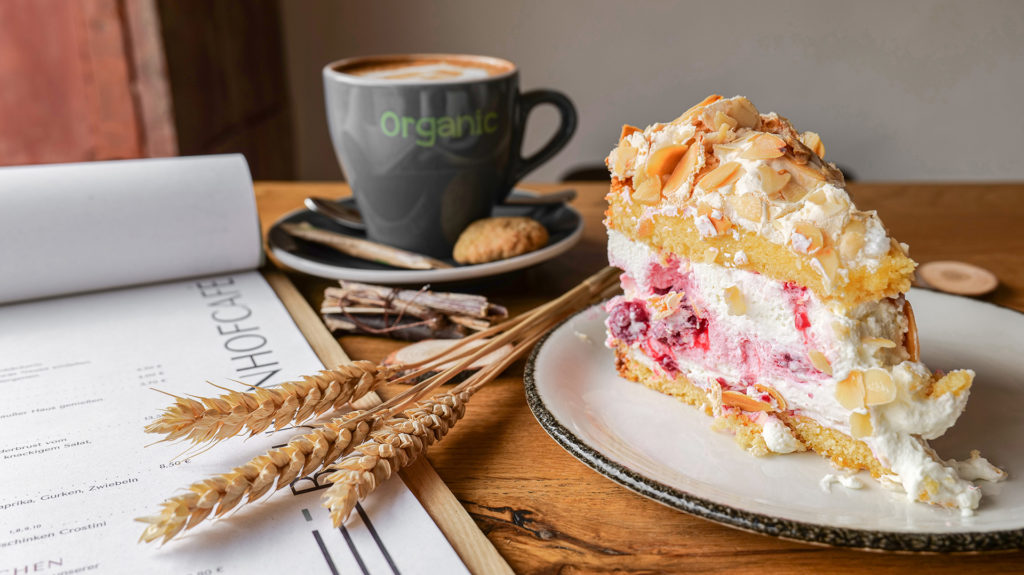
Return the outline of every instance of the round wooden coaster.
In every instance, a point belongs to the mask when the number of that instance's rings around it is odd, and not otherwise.
[[[921,264],[917,270],[920,279],[929,287],[949,293],[971,296],[977,296],[989,293],[998,287],[998,278],[991,272],[978,266],[958,261],[934,261]]]

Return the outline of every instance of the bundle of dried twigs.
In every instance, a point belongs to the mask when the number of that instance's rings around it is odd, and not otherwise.
[[[450,339],[463,337],[471,333],[489,328],[493,322],[507,318],[507,310],[503,307],[489,302],[483,296],[459,293],[407,290],[340,280],[340,287],[326,287],[321,313],[326,325],[333,332],[381,335],[408,341],[415,341],[430,338]]]
[[[424,453],[431,444],[441,440],[465,413],[466,404],[475,393],[530,350],[541,337],[568,316],[596,300],[606,297],[618,288],[618,271],[607,267],[558,298],[503,323],[468,336],[440,354],[415,363],[374,370],[374,383],[406,383],[432,372],[436,373],[372,409],[347,412],[290,441],[286,446],[270,450],[234,470],[192,484],[184,494],[165,500],[158,515],[138,519],[147,524],[140,541],[167,541],[211,516],[220,516],[244,502],[248,503],[322,467],[333,471],[327,478],[333,483],[323,498],[336,525],[342,524],[357,502],[375,490],[377,486]],[[244,394],[186,400],[179,398],[148,430],[195,443],[221,440],[241,431],[284,425],[289,416],[294,423],[301,415],[306,418],[329,400],[307,398],[320,384],[291,383],[288,391],[280,391],[260,416],[247,421],[244,413],[254,414],[260,407],[247,412],[258,398]],[[513,351],[444,393],[431,394],[480,358],[510,343]],[[213,424],[204,420],[205,414],[190,421],[188,415],[200,409],[189,401],[210,409]],[[242,413],[242,418],[223,422],[225,413]],[[314,408],[274,407],[290,401],[293,406],[314,404]],[[487,340],[481,345],[465,345],[475,340]],[[338,405],[340,393],[334,395],[331,405]],[[365,374],[372,371],[365,365],[358,368]],[[455,362],[441,371],[437,367]],[[346,401],[354,401],[354,392]]]

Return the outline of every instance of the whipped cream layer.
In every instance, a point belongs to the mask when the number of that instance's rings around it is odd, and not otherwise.
[[[825,303],[806,288],[773,280],[758,273],[662,255],[614,230],[609,230],[609,263],[622,269],[624,294],[608,302],[609,346],[628,345],[631,357],[673,378],[681,373],[713,398],[732,391],[781,410],[779,403],[764,387],[772,388],[784,399],[786,412],[811,418],[821,425],[861,439],[914,500],[922,497],[944,506],[976,509],[981,494],[974,485],[958,476],[956,469],[936,458],[925,441],[939,436],[953,425],[966,404],[968,392],[927,396],[932,374],[922,363],[911,361],[902,341],[908,328],[901,297],[861,304],[851,309]],[[883,370],[891,377],[896,396],[884,404],[850,410],[837,400],[837,385],[856,372]],[[780,454],[800,448],[788,429],[770,412],[749,414],[760,425],[767,448]],[[869,418],[871,431],[866,435],[850,427],[857,414]],[[716,415],[740,408],[718,402]]]

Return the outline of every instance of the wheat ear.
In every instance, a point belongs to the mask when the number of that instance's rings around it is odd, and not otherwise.
[[[370,439],[358,446],[340,462],[329,467],[335,471],[326,478],[332,485],[323,496],[324,507],[328,508],[334,525],[339,526],[349,515],[358,501],[366,497],[394,473],[410,464],[433,443],[441,440],[465,413],[465,405],[473,392],[464,390],[460,392],[439,394],[398,416],[388,419],[380,430],[370,434]]]
[[[367,361],[357,361],[331,370],[324,370],[313,376],[306,376],[300,381],[287,382],[271,388],[258,388],[250,392],[231,391],[218,397],[183,397],[170,394],[176,401],[166,408],[157,420],[146,427],[144,431],[165,435],[163,441],[171,441],[183,438],[194,444],[222,440],[247,431],[250,436],[258,434],[272,425],[276,431],[290,424],[297,424],[350,403],[375,390],[395,374],[400,367],[382,367]]]
[[[245,503],[251,503],[268,492],[279,490],[298,477],[302,477],[350,452],[351,448],[363,442],[373,430],[381,426],[383,417],[354,421],[365,412],[354,411],[320,426],[311,432],[292,439],[286,446],[272,449],[227,473],[220,474],[192,484],[184,494],[166,499],[158,515],[135,519],[148,524],[139,540],[149,542],[162,538],[164,544],[185,529],[191,529],[211,515],[220,516],[234,508],[245,498]]]

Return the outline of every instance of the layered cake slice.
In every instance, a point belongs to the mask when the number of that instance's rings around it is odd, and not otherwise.
[[[940,459],[927,443],[951,427],[965,407],[974,375],[969,369],[935,374],[921,363],[913,311],[905,296],[916,264],[907,256],[907,247],[891,238],[876,213],[857,210],[845,191],[842,173],[823,159],[826,150],[814,132],[797,132],[788,120],[775,114],[760,114],[748,99],[711,96],[673,121],[640,129],[625,125],[618,144],[606,160],[612,176],[606,218],[610,263],[622,269],[623,294],[607,303],[608,345],[614,349],[620,375],[702,408],[756,455],[814,450],[841,468],[865,471],[916,500],[968,511],[976,508],[982,495],[969,479],[1000,477],[1003,473],[980,458],[972,461],[976,477],[961,477],[953,465]]]

